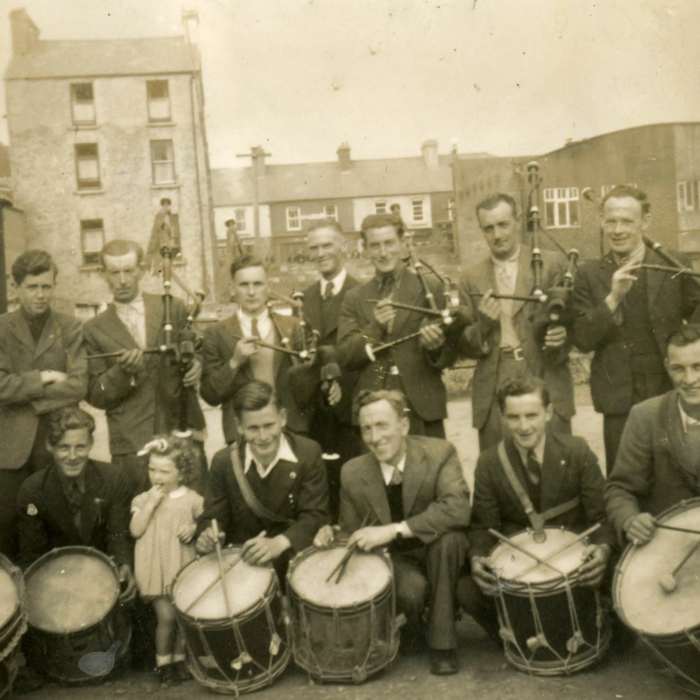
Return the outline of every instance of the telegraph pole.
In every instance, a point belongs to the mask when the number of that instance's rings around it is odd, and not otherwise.
[[[239,158],[251,158],[251,171],[253,182],[254,231],[254,247],[256,256],[262,257],[262,245],[260,233],[260,218],[259,185],[258,160],[261,157],[271,157],[272,154],[266,153],[261,146],[251,147],[250,153],[242,154],[235,154]]]

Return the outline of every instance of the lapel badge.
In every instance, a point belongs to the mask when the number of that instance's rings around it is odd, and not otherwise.
[[[35,516],[38,514],[38,510],[36,506],[32,503],[28,505],[27,510],[27,514],[30,516]]]
[[[296,472],[292,471],[289,475],[292,480],[296,478],[297,476]]]

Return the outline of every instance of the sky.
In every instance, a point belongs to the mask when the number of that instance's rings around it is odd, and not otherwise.
[[[567,139],[577,140],[620,129],[656,122],[700,121],[700,40],[700,2],[694,0],[451,0],[28,0],[0,0],[0,65],[4,71],[11,57],[9,11],[23,6],[40,29],[42,39],[94,39],[182,35],[182,9],[197,9],[206,101],[207,131],[212,167],[234,167],[248,164],[235,156],[259,144],[272,154],[269,163],[334,161],[339,144],[349,142],[353,159],[419,155],[422,142],[437,138],[441,153],[447,153],[456,138],[460,153],[487,152],[497,155],[539,154],[561,147]],[[5,117],[0,120],[0,141],[8,143]],[[0,95],[0,111],[5,114],[4,85]]]

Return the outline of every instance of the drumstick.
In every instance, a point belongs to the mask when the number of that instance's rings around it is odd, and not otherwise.
[[[684,528],[677,527],[656,523],[657,528],[686,533],[700,535],[700,530],[695,530]]]
[[[556,567],[513,541],[496,530],[490,529],[487,531],[493,536],[536,561],[541,564],[553,570],[564,578],[566,574]]]
[[[184,611],[186,613],[195,605],[219,582],[220,578],[215,578],[205,587],[187,607]],[[236,554],[227,566],[224,572],[225,575],[229,573],[242,559],[242,553]],[[257,537],[264,537],[267,535],[266,531],[262,531]]]
[[[227,616],[229,619],[233,618],[231,605],[228,596],[228,592],[225,581],[225,576],[221,546],[219,539],[219,533],[216,519],[212,519],[211,525],[215,539],[215,543],[218,566]]]
[[[548,562],[556,556],[571,546],[584,539],[590,535],[601,527],[601,523],[596,523],[596,524],[579,535],[574,539],[561,546],[543,558],[543,561]],[[512,580],[515,580],[535,569],[536,569],[539,564],[531,566],[515,575]]]
[[[330,573],[325,581],[328,583],[332,577],[342,569],[347,563],[358,547],[357,543],[354,543],[346,552],[335,567]],[[361,529],[366,526],[369,520],[371,513],[368,511],[362,521],[358,529]],[[337,585],[342,575],[342,574],[338,576],[335,582]]]
[[[691,557],[700,547],[700,538],[690,549],[679,563],[674,569],[671,574],[667,574],[661,577],[657,582],[664,592],[668,594],[673,592],[677,588],[677,583],[675,576]]]

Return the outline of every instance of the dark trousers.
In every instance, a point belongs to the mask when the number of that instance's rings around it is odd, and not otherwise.
[[[451,532],[443,535],[430,545],[419,547],[414,550],[392,554],[397,605],[397,609],[405,615],[409,623],[416,624],[420,622],[425,606],[429,607],[428,644],[431,649],[446,650],[457,648],[457,638],[455,624],[456,600],[456,589],[461,569],[466,558],[469,546],[466,534],[459,532]]]
[[[416,414],[414,410],[410,412],[410,423],[409,434],[421,436],[445,439],[446,435],[443,420],[430,421],[426,421]]]
[[[619,448],[622,434],[628,418],[629,413],[623,414],[604,414],[603,419],[604,442],[606,462],[606,474],[609,476],[613,468]]]
[[[502,645],[499,633],[499,625],[495,598],[482,592],[469,573],[465,573],[460,577],[457,587],[457,600],[462,609],[468,614],[498,643]]]

